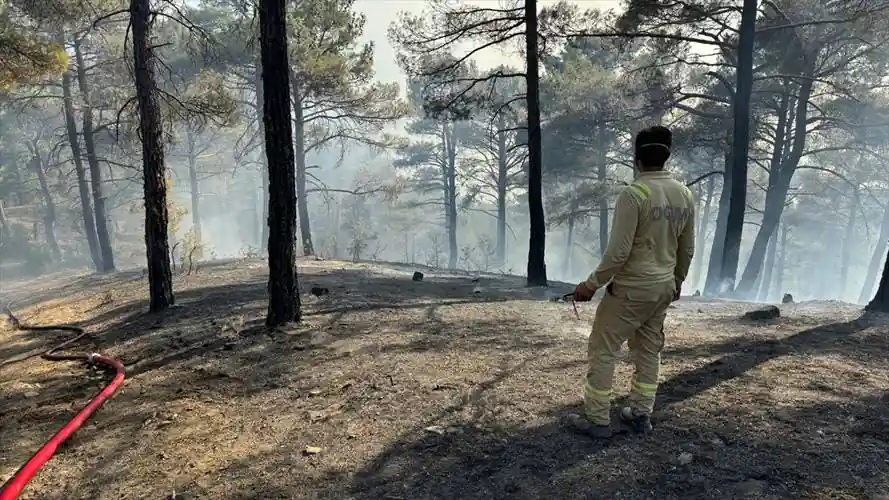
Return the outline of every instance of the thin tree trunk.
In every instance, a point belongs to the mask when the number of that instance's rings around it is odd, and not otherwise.
[[[459,257],[459,252],[457,234],[457,204],[456,181],[456,135],[455,124],[453,122],[445,128],[445,136],[447,171],[446,181],[447,185],[448,199],[446,205],[446,216],[448,232],[449,254],[449,269],[456,269]]]
[[[94,216],[86,174],[83,163],[71,92],[72,78],[70,70],[63,73],[62,84],[64,103],[64,113],[66,124],[67,135],[77,178],[79,196],[85,237],[87,241],[90,255],[96,271],[101,272],[103,267],[102,259],[97,236]]]
[[[288,55],[285,0],[260,0],[259,7],[263,94],[263,113],[269,181],[269,304],[266,326],[273,327],[302,319],[294,252],[296,231],[296,195],[293,132],[292,128]]]
[[[102,259],[102,272],[110,272],[115,270],[114,256],[108,229],[108,218],[105,201],[102,170],[97,157],[94,136],[93,113],[89,85],[87,81],[86,66],[84,60],[80,40],[74,43],[75,56],[77,64],[77,78],[82,101],[82,130],[86,155],[90,169],[91,183],[94,206],[96,232]],[[133,6],[143,1],[138,0],[131,0],[131,12],[135,11]],[[146,20],[146,30],[150,29]],[[146,52],[150,50],[146,44]],[[155,85],[152,81],[151,88]]]
[[[296,198],[298,213],[298,225],[303,248],[303,254],[307,256],[314,255],[315,251],[312,238],[307,196],[307,182],[305,142],[305,129],[303,103],[301,91],[295,72],[291,68],[290,81],[292,93],[292,103],[294,127],[293,132],[294,139]]]
[[[725,242],[725,234],[727,221],[729,201],[731,196],[731,179],[728,173],[731,168],[731,162],[730,155],[726,155],[726,175],[723,176],[724,180],[719,202],[713,240],[712,241],[704,290],[704,294],[708,296],[716,296],[722,294],[726,285],[721,272],[722,258]]]
[[[598,218],[599,226],[599,251],[600,257],[604,256],[605,251],[607,247],[609,234],[609,221],[608,198],[603,195],[599,197],[598,205],[599,204]],[[598,180],[604,188],[607,178],[607,166],[604,161],[599,163],[598,172]]]
[[[166,184],[166,172],[160,108],[157,100],[154,67],[154,55],[151,47],[150,0],[131,0],[130,11],[133,36],[135,84],[140,118],[140,130],[144,171],[144,200],[146,212],[145,227],[150,303],[150,312],[157,312],[168,308],[174,304],[168,235],[168,214]],[[100,243],[102,238],[100,228]]]
[[[737,83],[733,104],[734,122],[732,148],[731,192],[726,223],[725,243],[722,254],[721,277],[733,284],[738,270],[739,256],[743,233],[747,194],[747,169],[750,122],[750,104],[753,81],[753,61],[757,8],[758,0],[744,0],[738,46]]]
[[[701,288],[700,283],[702,276],[704,258],[704,251],[707,231],[708,229],[712,202],[715,186],[715,176],[709,176],[707,180],[706,194],[696,237],[696,244],[695,257],[693,266],[692,279],[693,286],[697,289]]]
[[[43,160],[36,140],[32,140],[30,147],[33,157],[31,162],[37,177],[44,207],[44,218],[43,216],[45,238],[50,248],[54,261],[61,262],[61,253],[55,233],[56,213],[56,208],[47,181],[44,169]]]
[[[506,261],[506,231],[507,225],[506,202],[508,177],[507,150],[507,135],[505,119],[501,113],[498,117],[498,130],[497,134],[498,158],[497,197],[497,237],[496,256],[497,266],[503,266]]]

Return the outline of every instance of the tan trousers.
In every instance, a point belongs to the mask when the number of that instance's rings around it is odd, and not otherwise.
[[[653,410],[658,384],[660,357],[664,344],[664,333],[663,329],[666,312],[675,292],[675,284],[671,282],[651,286],[645,289],[628,288],[615,284],[609,285],[604,297],[598,306],[588,346],[589,367],[584,390],[584,410],[589,421],[595,424],[610,424],[610,404],[615,367],[615,358],[624,342],[628,342],[631,360],[635,367],[629,400],[630,408],[637,414],[650,414]]]

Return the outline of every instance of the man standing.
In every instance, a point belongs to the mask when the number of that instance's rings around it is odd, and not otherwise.
[[[631,360],[635,366],[628,407],[621,409],[620,420],[636,432],[646,433],[652,430],[650,417],[656,398],[661,350],[664,345],[664,322],[668,305],[679,298],[681,286],[687,275],[694,252],[694,201],[690,190],[664,169],[672,147],[672,132],[665,127],[655,126],[639,132],[635,138],[635,166],[639,173],[638,179],[620,192],[616,201],[609,243],[598,267],[586,281],[577,285],[574,294],[575,301],[590,301],[597,289],[606,286],[605,294],[597,309],[588,346],[589,367],[584,388],[584,415],[570,415],[569,422],[575,430],[595,438],[611,437],[610,406],[616,356],[624,342],[628,342]]]

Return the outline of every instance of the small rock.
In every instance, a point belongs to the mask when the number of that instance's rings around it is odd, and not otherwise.
[[[424,274],[420,272],[414,272],[412,277],[412,281],[419,282],[423,281],[424,275]]]
[[[313,389],[308,392],[309,396],[318,396],[322,394],[322,391],[319,389]]]
[[[782,299],[782,304],[790,304],[794,303],[794,299],[792,295],[788,293],[785,293]]]
[[[311,288],[310,293],[315,296],[318,297],[329,295],[329,289],[328,289],[324,287],[319,287],[315,286]]]
[[[316,455],[320,453],[321,453],[322,449],[323,448],[311,446],[307,446],[304,450],[303,454],[308,455]]]
[[[475,286],[472,293],[478,295],[476,294],[481,294],[482,290],[481,287],[477,286]]]
[[[27,391],[29,392],[24,392],[23,395],[26,398],[30,399],[38,396],[39,394],[38,392],[32,391]]]
[[[692,296],[695,297],[700,297],[701,295],[701,294],[700,290],[696,290],[693,294]]]
[[[444,435],[445,431],[442,427],[438,426],[429,426],[431,427],[426,427],[424,430],[428,432],[440,435]]]
[[[679,455],[678,459],[678,463],[683,466],[691,464],[694,458],[692,454],[687,452],[684,452]]]

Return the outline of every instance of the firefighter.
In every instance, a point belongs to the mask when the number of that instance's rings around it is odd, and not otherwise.
[[[668,305],[679,298],[681,286],[687,275],[694,252],[694,201],[691,191],[664,169],[671,152],[672,132],[665,127],[655,126],[639,132],[635,137],[634,154],[638,176],[634,183],[624,188],[617,197],[608,245],[599,265],[587,280],[577,285],[574,294],[575,301],[590,301],[597,290],[605,286],[605,294],[597,309],[588,345],[589,366],[584,385],[584,414],[568,415],[569,423],[577,431],[595,438],[611,437],[610,406],[616,356],[624,342],[628,342],[630,357],[635,368],[627,407],[620,411],[620,421],[635,432],[646,433],[652,430],[650,418],[655,402],[659,374],[660,354],[664,345],[664,322]]]

